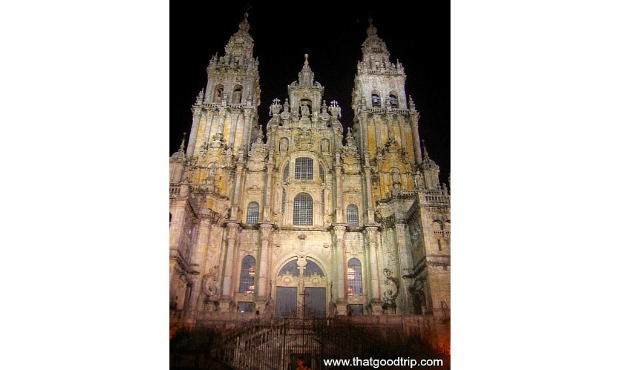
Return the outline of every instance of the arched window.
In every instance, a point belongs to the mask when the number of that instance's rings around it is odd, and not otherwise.
[[[306,180],[313,180],[313,159],[306,157],[300,157],[295,160],[295,179]]]
[[[360,260],[356,258],[351,258],[348,262],[348,270],[347,274],[348,286],[348,295],[362,295],[362,272]]]
[[[289,175],[289,164],[287,161],[283,168],[283,181],[288,181]]]
[[[377,94],[379,93],[372,93],[371,98],[372,107],[381,107],[381,105],[380,96]]]
[[[293,225],[313,225],[313,202],[312,198],[309,194],[305,193],[300,193],[294,198],[293,221]]]
[[[215,87],[213,101],[216,103],[222,103],[223,93],[224,88],[223,85],[218,85]]]
[[[254,224],[258,223],[259,211],[259,204],[256,202],[252,202],[248,204],[246,216],[246,223],[249,224]]]
[[[351,204],[347,206],[346,212],[347,218],[347,222],[348,226],[355,226],[355,227],[359,226],[359,222],[358,207],[355,205]]]
[[[283,213],[285,212],[286,202],[286,189],[283,189],[282,191],[282,195],[281,212]]]
[[[316,274],[320,276],[324,276],[323,270],[314,262],[308,259],[307,258],[307,263],[304,269],[304,276],[312,276],[310,275]]]
[[[389,97],[390,102],[390,106],[393,108],[398,108],[398,99],[395,94],[390,94]]]
[[[325,173],[323,165],[319,164],[319,175],[322,182],[325,182]]]
[[[288,273],[293,276],[299,276],[300,274],[299,268],[297,264],[297,260],[295,259],[290,261],[283,266],[278,274],[278,276],[282,276],[287,273]]]
[[[236,86],[235,87],[233,93],[232,104],[239,104],[241,103],[242,91],[243,90],[242,86],[238,85]]]
[[[242,262],[241,271],[239,293],[254,293],[254,282],[256,271],[256,259],[252,256],[247,255],[243,258]]]

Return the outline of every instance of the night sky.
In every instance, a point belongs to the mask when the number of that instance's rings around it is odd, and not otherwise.
[[[357,63],[361,58],[361,45],[365,39],[370,15],[381,39],[386,42],[393,64],[398,59],[403,65],[407,75],[406,92],[412,96],[420,114],[419,131],[431,157],[440,167],[440,181],[447,183],[450,168],[450,1],[406,2],[407,10],[403,9],[405,2],[392,1],[358,2],[356,7],[340,3],[315,1],[299,3],[287,7],[264,4],[256,1],[178,2],[170,2],[170,154],[178,150],[183,133],[191,131],[191,107],[198,93],[207,83],[206,67],[213,54],[224,55],[224,48],[232,34],[236,32],[245,12],[249,8],[250,33],[254,40],[254,56],[258,57],[261,92],[261,104],[259,108],[259,122],[264,128],[268,120],[268,108],[274,98],[282,100],[287,97],[287,86],[295,80],[303,65],[305,52],[309,54],[309,63],[317,81],[325,87],[324,101],[337,100],[343,109],[341,121],[346,128],[352,126],[353,114],[351,98]]]

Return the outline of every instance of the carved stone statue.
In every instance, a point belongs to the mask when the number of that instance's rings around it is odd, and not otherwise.
[[[321,151],[324,152],[328,152],[329,150],[329,143],[327,139],[323,139],[321,142]]]
[[[309,117],[310,113],[310,108],[306,105],[305,104],[301,106],[301,113],[302,117]]]
[[[280,141],[279,150],[282,152],[286,152],[288,149],[288,139],[286,138],[281,138]]]

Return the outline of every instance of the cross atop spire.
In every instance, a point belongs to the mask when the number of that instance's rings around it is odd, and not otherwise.
[[[369,26],[367,30],[367,34],[370,38],[370,36],[375,36],[377,35],[377,31],[376,27],[374,27],[372,18],[370,16],[368,22],[369,22]]]
[[[245,32],[248,32],[250,28],[249,22],[248,21],[248,17],[249,15],[247,11],[244,14],[244,19],[239,25],[239,29]]]
[[[312,86],[314,82],[314,74],[310,68],[308,60],[308,53],[304,54],[305,62],[304,60],[304,65],[299,73],[299,85],[302,86]]]

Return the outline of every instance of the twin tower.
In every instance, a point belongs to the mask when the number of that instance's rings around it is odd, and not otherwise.
[[[222,56],[213,56],[207,69],[208,81],[192,108],[193,120],[189,138],[170,159],[170,299],[171,317],[197,324],[211,320],[241,320],[251,313],[275,317],[329,317],[339,315],[450,315],[450,197],[447,187],[439,184],[439,168],[421,148],[418,127],[419,115],[406,91],[404,66],[390,62],[390,53],[371,21],[354,80],[352,128],[344,132],[339,103],[325,98],[323,85],[316,81],[306,55],[297,80],[288,85],[288,98],[273,100],[265,133],[257,115],[260,98],[258,61],[253,55],[254,44],[247,15],[231,37]]]

